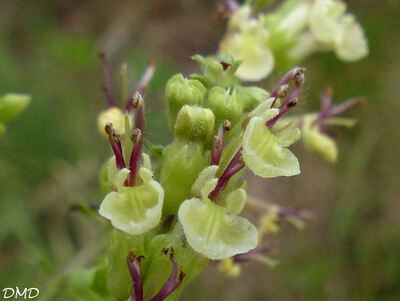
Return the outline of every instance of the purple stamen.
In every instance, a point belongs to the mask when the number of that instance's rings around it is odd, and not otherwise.
[[[218,136],[215,136],[214,139],[211,149],[211,165],[217,165],[219,164],[223,149],[224,145],[224,141],[225,131],[229,131],[231,128],[231,123],[227,120],[226,119],[220,127],[218,132]]]
[[[217,184],[213,191],[212,190],[208,196],[208,198],[213,201],[216,201],[220,195],[230,179],[231,178],[242,169],[243,169],[245,165],[243,160],[242,157],[242,153],[243,149],[241,146],[227,167],[222,175],[218,180]]]
[[[155,69],[155,65],[151,62],[150,62],[137,86],[129,98],[125,108],[128,112],[131,112],[134,107],[133,103],[134,103],[136,97],[136,93],[143,94],[147,88],[149,83],[153,76]]]
[[[137,127],[132,135],[132,139],[134,143],[134,146],[131,154],[130,161],[130,168],[129,166],[130,171],[129,186],[134,186],[135,184],[136,177],[139,167],[141,152],[143,141],[142,131],[138,128]]]
[[[305,78],[304,79],[305,68],[296,67],[288,72],[283,76],[279,82],[275,87],[270,96],[271,98],[275,98],[271,105],[271,109],[275,104],[278,98],[282,98],[286,96],[288,91],[290,81],[294,81],[296,87],[289,96],[284,103],[281,104],[280,108],[285,107],[288,102],[292,99],[296,97],[300,94]]]
[[[323,118],[327,116],[331,107],[332,101],[333,90],[332,89],[328,89],[323,93],[322,97],[321,110],[320,114],[320,118]]]
[[[149,301],[162,301],[166,299],[172,292],[176,290],[183,280],[184,276],[185,278],[185,273],[182,271],[180,271],[178,276],[178,271],[179,269],[178,264],[175,258],[174,257],[174,251],[172,247],[170,249],[170,259],[173,265],[172,270],[168,279],[157,294]],[[164,249],[163,252],[166,253],[168,252],[168,249]]]
[[[131,276],[133,284],[133,291],[131,300],[134,301],[143,301],[143,292],[142,279],[140,263],[141,259],[144,259],[144,256],[140,256],[136,257],[133,252],[130,252],[127,258],[127,262],[128,266]]]
[[[115,104],[112,93],[112,88],[111,79],[110,68],[105,56],[104,52],[100,51],[99,52],[98,54],[102,64],[104,81],[103,86],[103,90],[105,91],[109,107],[113,107],[116,105]]]
[[[362,97],[359,98],[351,99],[347,101],[333,107],[332,107],[327,115],[327,117],[332,117],[340,114],[355,106],[366,103],[366,99]]]
[[[288,102],[285,101],[286,104],[285,107],[281,108],[280,109],[279,113],[274,117],[266,122],[266,127],[267,125],[268,129],[271,129],[275,124],[290,108],[294,106],[298,103],[298,99],[297,97],[292,99]]]
[[[111,123],[107,123],[105,127],[105,130],[108,135],[110,144],[114,153],[116,161],[116,165],[118,169],[122,169],[126,167],[123,156],[121,143],[118,137],[118,136],[113,128]]]

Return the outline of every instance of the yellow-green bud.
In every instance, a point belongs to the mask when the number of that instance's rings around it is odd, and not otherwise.
[[[206,103],[206,106],[211,109],[214,113],[216,117],[216,125],[219,126],[224,120],[228,120],[234,125],[240,118],[242,114],[243,110],[243,104],[235,89],[231,95],[227,90],[220,87],[215,87],[210,90]]]
[[[214,113],[209,109],[199,107],[195,106],[184,105],[180,110],[176,119],[175,128],[175,133],[177,137],[181,139],[185,139],[193,141],[208,141],[212,138],[215,121]]]
[[[170,78],[166,85],[165,94],[168,104],[168,111],[169,125],[172,130],[175,123],[176,116],[183,105],[187,104],[190,105],[202,105],[206,93],[206,89],[200,81],[192,79],[185,79],[182,74],[177,74]]]
[[[107,123],[111,123],[113,128],[114,129],[115,129],[118,134],[123,135],[125,131],[125,116],[123,112],[118,108],[116,107],[112,107],[100,113],[97,120],[99,133],[100,132],[104,137],[108,137],[108,135],[105,130],[105,126]]]
[[[28,95],[11,93],[8,93],[1,97],[0,98],[0,122],[4,122],[5,123],[16,118],[25,108],[29,103],[31,99],[32,98]]]

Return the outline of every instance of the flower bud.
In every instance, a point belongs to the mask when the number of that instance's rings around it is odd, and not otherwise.
[[[100,113],[97,121],[100,134],[104,136],[104,137],[108,137],[108,135],[105,130],[105,125],[109,123],[111,123],[113,128],[119,135],[123,135],[125,131],[125,116],[123,112],[118,108],[116,107],[112,107]]]
[[[4,122],[5,123],[16,118],[25,108],[29,103],[31,99],[32,98],[28,95],[11,93],[8,93],[1,97],[0,98],[0,122]]]
[[[192,79],[185,79],[182,74],[177,74],[168,80],[166,87],[165,92],[168,104],[168,111],[169,125],[171,129],[174,127],[175,121],[177,115],[182,106],[186,104],[193,105],[201,105],[205,96],[206,89],[200,81]]]
[[[176,119],[175,128],[175,133],[178,138],[183,139],[187,139],[193,141],[209,141],[213,134],[215,120],[213,112],[211,110],[204,108],[185,105],[180,110]]]
[[[242,114],[243,110],[243,104],[235,89],[232,94],[220,87],[215,87],[210,90],[206,103],[206,106],[210,108],[214,113],[216,117],[216,125],[220,125],[224,120],[228,120],[232,123],[232,127],[239,120]]]

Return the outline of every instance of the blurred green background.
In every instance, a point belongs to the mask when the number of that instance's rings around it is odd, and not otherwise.
[[[0,95],[9,92],[24,92],[32,95],[33,101],[25,112],[7,127],[7,132],[0,140],[0,287],[35,286],[44,291],[49,280],[77,266],[90,265],[103,248],[105,239],[103,224],[97,218],[68,210],[75,203],[98,204],[102,198],[97,179],[100,166],[110,153],[108,145],[97,133],[96,115],[107,106],[101,87],[102,77],[96,51],[101,48],[110,56],[116,96],[118,91],[118,70],[122,62],[129,63],[129,80],[132,89],[147,64],[146,59],[151,57],[158,66],[147,96],[148,124],[146,135],[150,141],[165,144],[171,140],[164,118],[163,88],[169,76],[179,71],[187,73],[198,69],[189,58],[194,53],[213,54],[223,34],[225,23],[218,21],[216,10],[218,2],[209,0],[86,1],[72,0],[0,0]],[[370,56],[360,62],[347,64],[338,61],[332,53],[315,55],[302,64],[308,69],[307,80],[299,111],[319,109],[320,93],[327,87],[334,87],[336,101],[356,96],[367,96],[368,104],[349,113],[360,121],[354,129],[339,131],[340,161],[332,166],[297,145],[294,149],[301,162],[302,175],[286,179],[261,180],[254,178],[250,181],[250,191],[260,198],[288,206],[312,210],[316,217],[301,233],[289,226],[284,226],[280,235],[271,237],[270,241],[280,248],[280,264],[273,269],[254,263],[245,264],[241,277],[235,280],[224,280],[212,264],[184,293],[183,300],[400,300],[400,57],[400,1],[353,0],[348,3],[349,8],[364,26],[370,44]],[[275,74],[263,84],[268,89],[279,79],[280,74]]]

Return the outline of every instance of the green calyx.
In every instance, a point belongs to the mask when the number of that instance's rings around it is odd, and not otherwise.
[[[164,207],[163,211],[164,215],[172,215],[176,214],[181,203],[190,196],[191,187],[200,172],[209,162],[209,158],[203,155],[203,144],[177,139],[163,150],[163,161],[161,167],[160,182],[164,189],[165,194]]]
[[[219,126],[224,120],[228,120],[234,125],[238,122],[243,112],[244,106],[236,90],[230,91],[231,90],[226,90],[220,87],[213,87],[209,92],[206,102],[206,106],[211,109],[214,113],[216,117],[216,126]]]

